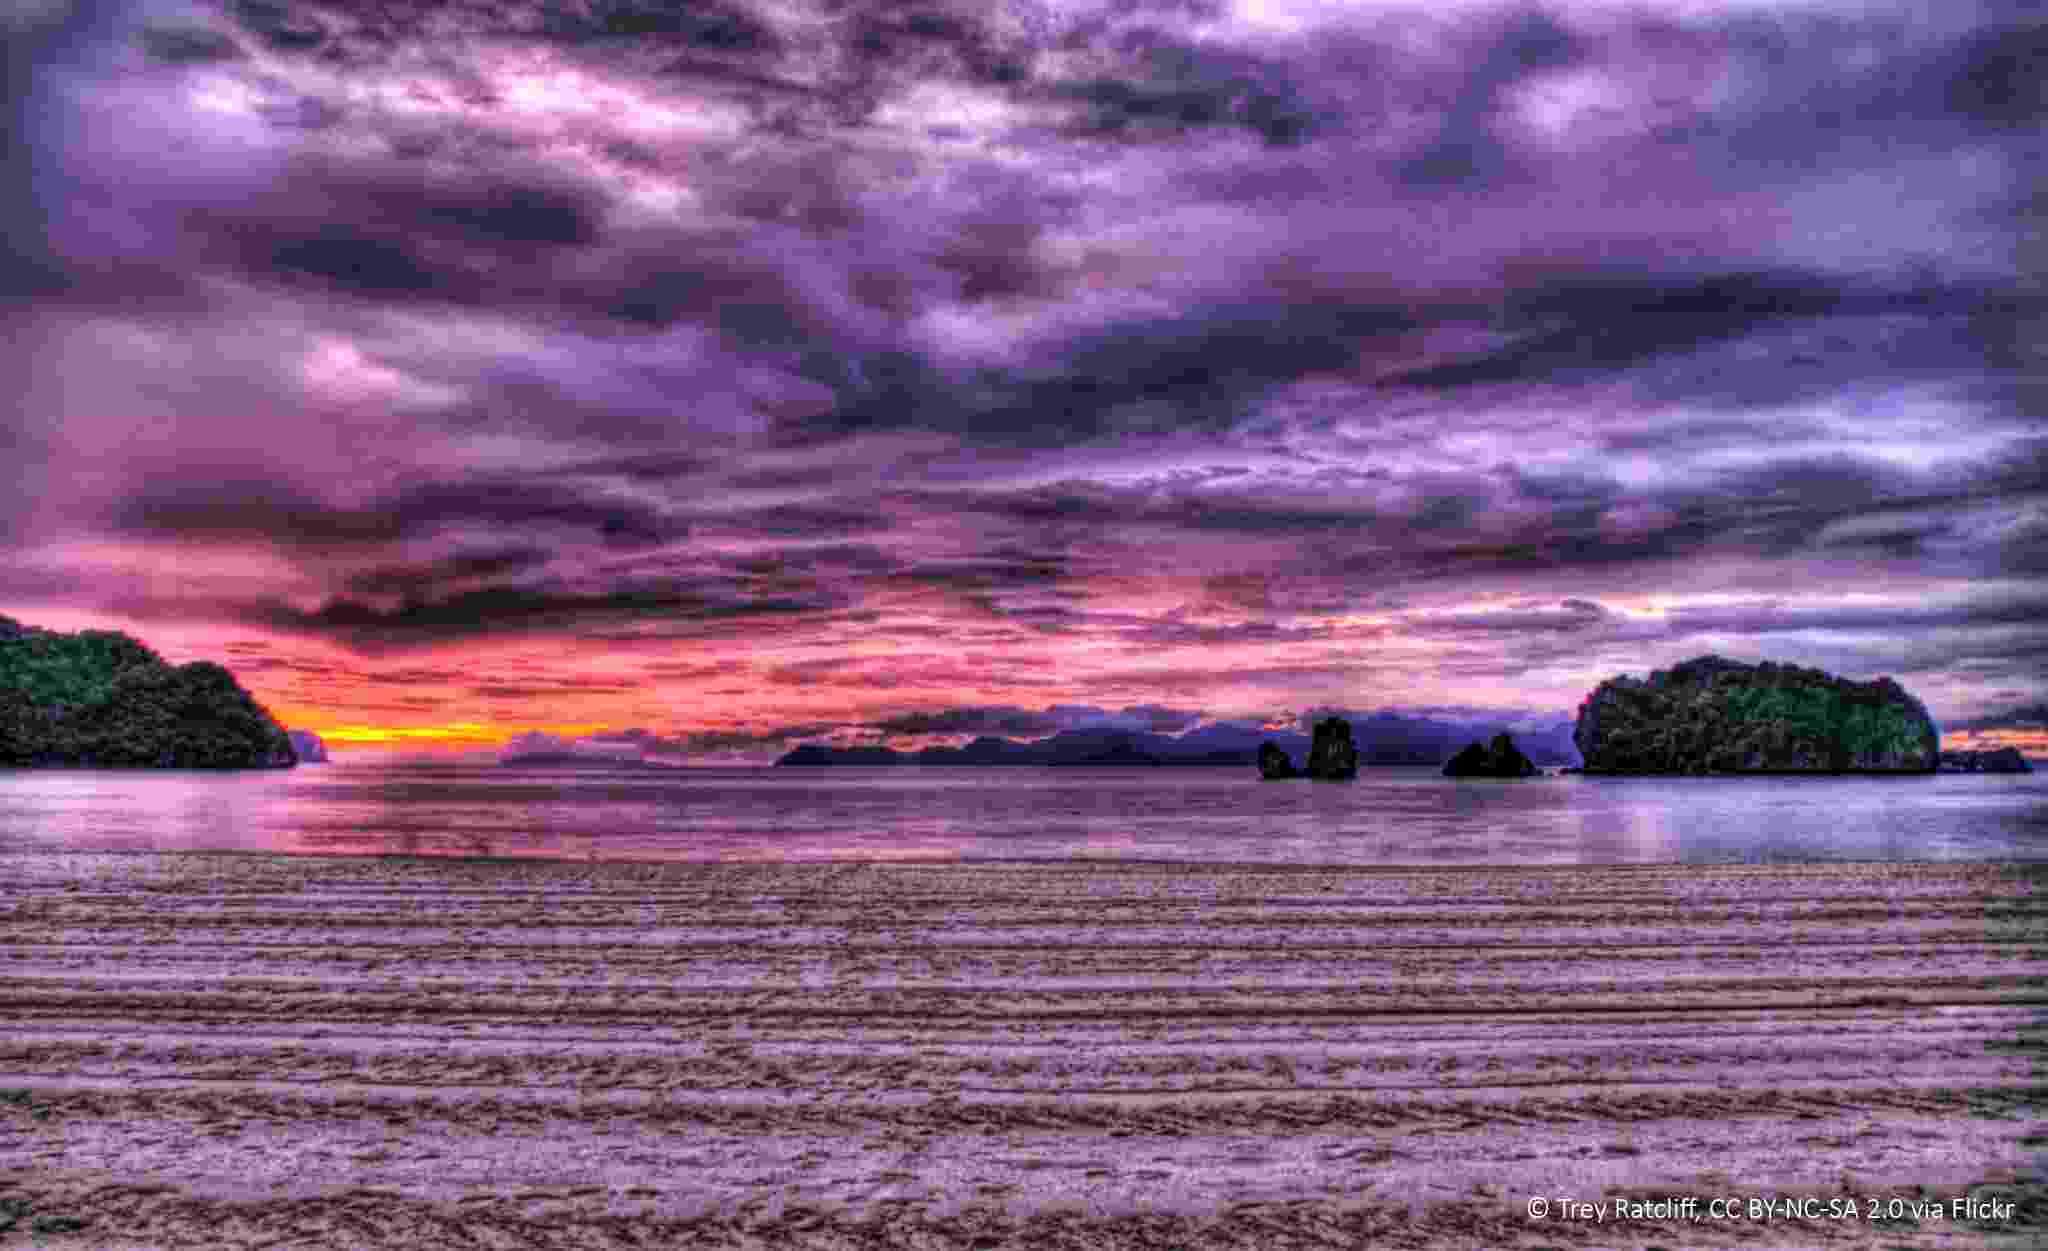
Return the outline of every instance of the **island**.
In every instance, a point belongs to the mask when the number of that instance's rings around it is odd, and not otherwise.
[[[1350,723],[1342,717],[1328,717],[1317,722],[1306,763],[1299,772],[1295,769],[1289,756],[1277,743],[1269,740],[1260,745],[1257,761],[1262,778],[1269,781],[1302,778],[1325,781],[1342,781],[1355,779],[1359,765],[1359,758]]]
[[[834,747],[815,743],[798,746],[775,762],[779,767],[816,767],[839,766],[874,767],[914,766],[959,767],[1017,766],[1032,767],[1092,767],[1241,766],[1252,762],[1259,742],[1254,732],[1219,725],[1177,737],[1137,731],[1094,729],[1062,731],[1045,739],[1021,741],[983,735],[959,747],[935,747],[903,752],[880,746]],[[1305,736],[1287,734],[1287,738],[1308,746]]]
[[[123,767],[202,769],[293,767],[299,759],[284,728],[222,666],[204,660],[173,667],[139,641],[117,631],[84,631],[70,634],[37,628],[0,615],[0,767]]]
[[[608,755],[596,752],[581,752],[571,749],[538,749],[511,753],[499,756],[497,766],[542,769],[559,768],[662,771],[674,772],[684,767],[680,764],[668,764],[647,760],[641,757]]]
[[[2032,772],[2032,767],[2017,748],[2011,746],[1996,749],[1944,751],[1940,753],[1939,772],[1986,773],[2002,773],[2023,774]]]
[[[1726,774],[1932,774],[1939,763],[1939,731],[1923,705],[1890,678],[1858,683],[1819,670],[1766,662],[1751,665],[1708,654],[1640,680],[1625,676],[1604,680],[1580,706],[1573,737],[1584,759],[1583,773],[1591,775]]]
[[[1262,775],[1277,778],[1309,775],[1306,766],[1298,772],[1293,761],[1317,762],[1313,735],[1255,724],[1218,721],[1176,735],[1108,727],[1066,730],[1034,741],[983,735],[961,746],[900,750],[878,745],[836,746],[817,742],[796,746],[775,762],[778,767],[1259,767]],[[1352,722],[1336,716],[1322,717],[1320,722],[1344,721],[1348,753],[1332,738],[1324,750],[1340,776],[1361,766],[1438,766],[1478,730],[1491,735],[1499,725],[1477,720],[1453,721],[1381,711]],[[1536,728],[1529,753],[1538,763],[1569,764],[1577,759],[1570,742],[1571,721],[1562,717]]]
[[[1511,736],[1504,732],[1495,736],[1490,744],[1470,743],[1447,762],[1442,771],[1444,776],[1513,779],[1540,776],[1541,771],[1515,744]]]

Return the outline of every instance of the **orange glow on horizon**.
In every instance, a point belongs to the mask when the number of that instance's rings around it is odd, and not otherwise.
[[[422,727],[398,727],[346,725],[325,729],[311,729],[325,741],[361,745],[418,744],[453,744],[471,746],[499,746],[522,734],[537,731],[566,738],[604,733],[613,729],[611,723],[585,723],[534,725],[511,727],[471,722],[456,722]]]
[[[2023,756],[2033,758],[2048,758],[2048,731],[2025,729],[2010,730],[1960,731],[1944,735],[1941,744],[1943,751],[1984,751],[2010,747],[2017,748]]]

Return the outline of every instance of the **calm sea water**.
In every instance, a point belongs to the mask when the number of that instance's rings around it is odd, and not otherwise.
[[[301,854],[553,857],[566,859],[735,861],[855,858],[1080,858],[1340,864],[1698,863],[1851,860],[2048,860],[2048,774],[1901,778],[1614,779],[1559,777],[1510,782],[1449,780],[1426,768],[1369,769],[1352,784],[1260,783],[1251,769],[766,769],[521,771],[486,764],[336,764],[268,773],[0,771],[0,853],[87,850],[284,852]]]

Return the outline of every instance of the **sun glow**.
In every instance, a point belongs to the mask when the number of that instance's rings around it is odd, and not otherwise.
[[[471,722],[456,722],[429,726],[399,727],[348,725],[318,731],[323,739],[336,742],[359,744],[438,743],[473,745],[500,745],[521,734],[535,730],[561,736],[580,736],[607,732],[615,728],[611,723],[575,723],[539,726],[511,727]]]

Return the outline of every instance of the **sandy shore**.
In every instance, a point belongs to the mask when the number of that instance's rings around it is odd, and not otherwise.
[[[2048,1245],[2043,1049],[2048,1040],[2048,896],[2041,871],[1975,864],[1385,870],[1112,864],[710,866],[76,855],[0,859],[0,1248],[697,1248],[2027,1247]],[[1618,1210],[1614,1205],[1694,1197],[1692,1213]],[[1567,1215],[1566,1202],[1608,1205],[1601,1217]]]

